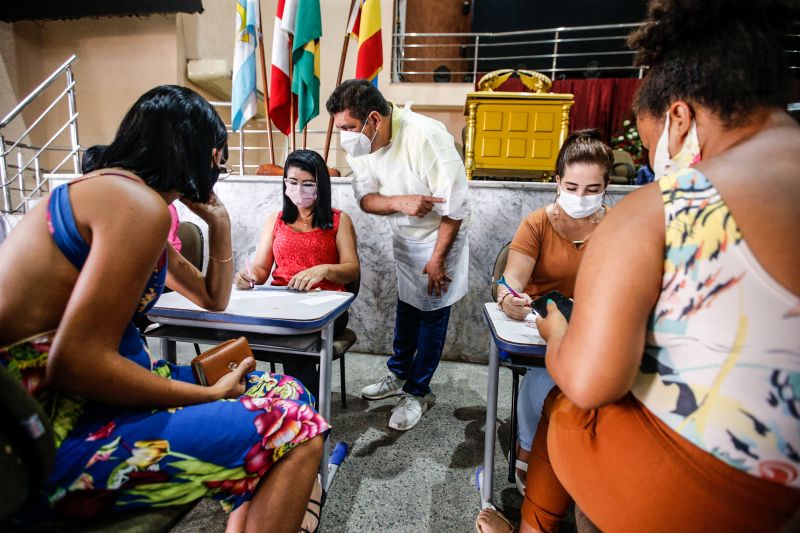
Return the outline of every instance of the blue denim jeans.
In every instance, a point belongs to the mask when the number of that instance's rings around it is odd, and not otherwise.
[[[555,385],[545,368],[528,368],[519,390],[518,397],[518,438],[521,448],[530,452],[533,439],[537,430],[546,396]]]
[[[394,355],[389,359],[387,366],[397,377],[406,381],[403,390],[409,394],[421,397],[431,393],[430,382],[441,358],[446,336],[450,313],[450,306],[432,311],[422,311],[398,299],[393,346]]]

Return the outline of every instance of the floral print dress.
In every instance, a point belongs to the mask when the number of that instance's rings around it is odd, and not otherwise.
[[[55,516],[84,517],[113,511],[184,504],[206,496],[218,499],[227,512],[251,499],[259,481],[271,466],[294,447],[328,431],[329,425],[312,407],[314,400],[299,381],[287,376],[258,372],[248,374],[246,392],[240,398],[167,409],[129,409],[109,406],[43,387],[48,355],[55,332],[48,332],[0,349],[0,362],[43,407],[53,426],[57,449],[56,461],[38,504],[28,512],[29,517]],[[67,184],[54,189],[49,200],[49,225],[55,242],[68,259],[80,270],[89,252],[89,246],[78,233],[72,214]],[[152,359],[135,325],[129,324],[119,346],[120,354],[164,378],[196,383],[190,368]],[[165,252],[155,267],[136,313],[143,314],[155,303],[163,288],[166,275],[166,256]]]

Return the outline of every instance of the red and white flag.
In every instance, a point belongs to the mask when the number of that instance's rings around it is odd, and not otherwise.
[[[290,114],[290,105],[294,105],[296,110],[297,100],[291,91],[291,80],[289,75],[291,60],[291,53],[289,47],[289,40],[294,31],[297,6],[297,0],[278,0],[272,47],[272,61],[270,83],[270,118],[276,127],[287,136],[291,133]],[[295,112],[294,116],[297,121],[297,113]]]

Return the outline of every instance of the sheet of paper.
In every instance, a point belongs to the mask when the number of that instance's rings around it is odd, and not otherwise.
[[[303,299],[298,302],[308,305],[316,305],[322,303],[333,301],[341,299],[346,299],[348,295],[342,294],[329,294],[321,296],[315,296]]]

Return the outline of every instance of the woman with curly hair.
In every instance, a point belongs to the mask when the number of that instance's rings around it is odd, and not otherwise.
[[[786,112],[791,80],[782,42],[790,10],[767,0],[652,0],[645,23],[629,39],[641,65],[649,67],[635,102],[639,130],[658,180],[629,195],[610,213],[595,233],[577,276],[574,308],[569,326],[553,304],[537,327],[548,343],[546,366],[558,388],[548,396],[533,445],[520,531],[555,531],[572,502],[603,531],[777,531],[800,509],[800,273],[800,179],[800,128]],[[500,514],[487,509],[478,516],[477,527],[484,532],[510,530]]]

